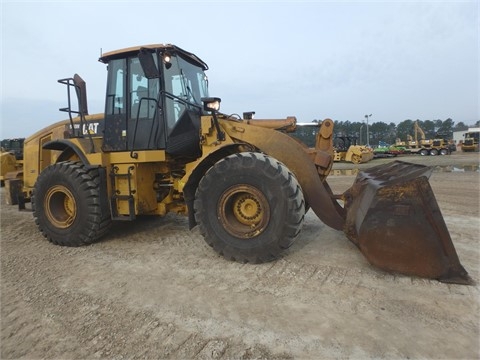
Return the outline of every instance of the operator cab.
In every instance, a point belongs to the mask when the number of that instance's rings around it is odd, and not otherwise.
[[[108,65],[108,70],[103,147],[104,151],[164,150],[172,156],[195,156],[200,154],[199,135],[200,116],[204,113],[202,99],[208,96],[208,82],[204,71],[208,69],[207,65],[196,56],[173,45],[150,45],[120,50],[104,54],[99,60]]]

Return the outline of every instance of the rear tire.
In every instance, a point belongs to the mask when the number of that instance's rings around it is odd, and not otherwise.
[[[101,189],[100,173],[98,168],[87,168],[80,163],[70,162],[61,162],[47,167],[39,176],[35,185],[32,197],[32,206],[35,222],[44,236],[51,242],[58,245],[75,247],[93,243],[106,233],[111,223],[110,211],[106,195]]]
[[[421,156],[425,156],[429,154],[429,151],[425,149],[421,149],[423,150],[420,150],[420,154]]]
[[[440,155],[447,155],[448,154],[448,150],[446,149],[441,149],[440,151]]]
[[[242,262],[260,263],[273,260],[285,249],[291,246],[299,233],[303,224],[305,209],[305,204],[302,191],[296,179],[285,166],[273,158],[259,153],[239,153],[227,157],[217,162],[205,175],[200,182],[194,200],[195,219],[206,242],[227,259]]]
[[[429,153],[431,156],[435,156],[438,155],[438,150],[436,149],[431,149]]]

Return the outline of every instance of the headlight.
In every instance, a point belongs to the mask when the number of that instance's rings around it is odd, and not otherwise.
[[[204,110],[210,112],[218,112],[220,108],[220,104],[221,100],[220,98],[213,97],[211,98],[203,98],[201,99],[204,105]]]
[[[168,53],[164,53],[163,58],[163,63],[164,63],[167,70],[171,68],[172,65],[171,60],[171,55]]]

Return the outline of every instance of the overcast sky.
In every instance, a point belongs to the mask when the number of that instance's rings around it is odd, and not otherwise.
[[[196,54],[209,65],[210,96],[222,97],[222,111],[226,113],[256,112],[256,118],[282,118],[294,114],[301,123],[328,117],[337,120],[363,121],[366,114],[371,114],[370,123],[379,121],[398,123],[406,119],[451,119],[473,125],[480,117],[479,94],[479,1],[370,1],[366,2],[320,1],[143,1],[15,1],[1,0],[1,125],[0,138],[25,137],[50,124],[67,117],[57,109],[66,106],[66,89],[56,81],[77,73],[87,82],[89,113],[103,112],[105,90],[106,66],[97,61],[101,53],[130,46],[159,43],[172,43]]]

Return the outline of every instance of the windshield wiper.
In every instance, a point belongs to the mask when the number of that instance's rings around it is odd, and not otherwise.
[[[194,104],[200,104],[196,99],[194,94],[190,87],[189,87],[188,83],[187,78],[184,73],[183,69],[180,69],[180,71],[184,85],[187,91],[187,95],[191,96],[191,97],[193,100]]]

